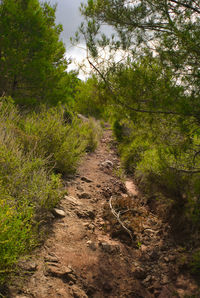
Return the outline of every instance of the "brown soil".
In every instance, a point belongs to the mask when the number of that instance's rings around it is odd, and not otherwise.
[[[35,251],[31,259],[21,262],[22,273],[10,290],[9,297],[24,298],[33,297],[38,298],[75,297],[79,298],[90,297],[98,298],[109,297],[136,297],[140,298],[157,297],[163,298],[168,297],[200,297],[197,285],[193,278],[184,269],[184,260],[181,248],[177,247],[170,235],[170,227],[154,214],[150,212],[148,207],[138,192],[137,188],[130,179],[124,183],[117,177],[116,173],[119,166],[119,160],[115,151],[110,130],[106,130],[98,148],[95,153],[88,154],[80,166],[76,177],[67,182],[68,195],[61,202],[58,208],[66,212],[64,217],[54,214],[55,218],[52,229],[43,247]],[[110,199],[112,195],[112,206],[122,222],[129,232],[123,228],[110,209]]]

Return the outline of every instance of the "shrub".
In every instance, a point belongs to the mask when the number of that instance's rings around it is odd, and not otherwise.
[[[86,149],[90,151],[94,150],[97,145],[99,135],[97,125],[94,121],[90,120],[88,122],[83,123],[74,116],[70,124],[65,122],[65,110],[61,107],[52,108],[47,110],[44,107],[40,113],[29,115],[22,125],[22,129],[26,135],[31,136],[31,140],[28,144],[32,144],[35,149],[35,154],[38,156],[43,156],[48,157],[49,164],[54,165],[55,169],[59,172],[66,175],[69,174],[74,173],[79,161]],[[27,137],[25,137],[24,147],[27,151],[28,146],[27,141]]]
[[[94,118],[89,118],[89,121],[81,124],[81,131],[82,139],[85,140],[86,144],[86,150],[90,152],[96,151],[95,150],[98,144],[99,139],[102,134],[102,129],[100,123],[93,119]]]
[[[13,104],[11,99],[5,99],[0,100],[0,261],[0,282],[2,282],[20,256],[25,253],[38,243],[42,232],[38,227],[45,217],[49,210],[56,206],[56,205],[63,196],[64,192],[60,173],[67,174],[74,173],[76,169],[77,165],[85,150],[93,151],[96,147],[100,130],[98,125],[92,119],[85,123],[70,114],[70,121],[66,121],[66,116],[65,109],[60,106],[48,109],[43,105],[38,111],[20,114],[17,109]]]

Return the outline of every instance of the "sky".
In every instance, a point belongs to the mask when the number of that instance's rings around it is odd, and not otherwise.
[[[66,46],[66,56],[67,58],[71,58],[75,61],[69,66],[68,70],[75,69],[77,68],[76,63],[81,61],[85,56],[85,51],[80,49],[80,48],[73,47],[70,42],[70,37],[73,37],[79,26],[83,20],[80,13],[79,8],[81,3],[87,3],[87,0],[49,0],[50,4],[54,4],[57,3],[56,20],[57,23],[61,23],[63,26],[63,31],[61,35],[61,37],[64,42]],[[84,75],[80,73],[80,78],[84,78]]]

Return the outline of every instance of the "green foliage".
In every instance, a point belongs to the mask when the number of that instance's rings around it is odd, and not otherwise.
[[[52,7],[46,2],[42,4],[37,0],[22,0],[18,1],[10,0],[2,0],[0,4],[0,41],[1,45],[0,52],[0,95],[12,96],[15,102],[22,104],[37,105],[42,102],[49,102],[53,104],[60,102],[70,101],[72,92],[72,82],[74,82],[75,73],[65,73],[68,63],[64,57],[65,53],[65,48],[63,42],[59,40],[59,36],[62,30],[62,25],[55,25],[55,14],[56,6]]]
[[[115,136],[118,141],[122,141],[123,137],[123,129],[122,125],[121,125],[119,120],[116,119],[114,122],[112,127],[113,131],[113,132]]]
[[[102,130],[99,122],[91,118],[89,118],[89,121],[84,123],[81,128],[81,136],[86,142],[86,151],[93,152],[94,152],[98,144],[99,138],[100,138],[102,134]]]
[[[43,105],[37,112],[19,113],[17,109],[13,104],[11,99],[2,98],[0,102],[0,261],[0,282],[6,279],[6,274],[10,272],[20,256],[28,251],[35,246],[42,237],[41,233],[40,224],[45,217],[49,210],[56,206],[65,193],[62,184],[61,176],[58,172],[66,175],[75,172],[78,163],[85,150],[94,150],[96,145],[99,132],[99,126],[92,120],[86,123],[84,123],[74,117],[73,118],[70,125],[68,118],[66,123],[65,110],[62,106],[48,109]]]
[[[159,58],[163,71],[173,70],[173,75],[174,79],[183,82],[187,90],[192,90],[195,102],[198,106],[199,76],[199,38],[200,34],[199,25],[199,17],[200,11],[198,3],[194,1],[168,1],[140,1],[102,0],[96,0],[92,1],[88,0],[87,4],[82,4],[81,11],[86,20],[86,26],[82,25],[79,31],[86,39],[86,43],[90,54],[94,57],[94,61],[98,63],[100,57],[102,52],[107,50],[108,56],[107,66],[107,71],[103,73],[105,78],[109,72],[109,69],[114,69],[116,65],[116,61],[121,59],[116,58],[119,49],[123,51],[122,57],[128,57],[128,60],[132,59],[136,60],[140,57],[146,55],[150,56],[155,55]],[[105,24],[110,25],[116,34],[109,36],[99,34],[100,28]],[[97,68],[99,64],[95,64]]]
[[[31,224],[33,215],[33,209],[31,206],[23,205],[19,207],[14,206],[15,199],[6,194],[4,186],[1,185],[0,188],[0,246],[0,254],[1,258],[0,267],[0,282],[3,280],[6,272],[9,271],[11,265],[15,263],[20,255],[24,253],[29,248],[33,245],[33,233]]]
[[[199,243],[200,213],[200,130],[199,126],[200,120],[200,53],[199,49],[200,31],[200,9],[198,1],[175,1],[141,0],[137,1],[107,0],[88,0],[86,4],[81,4],[81,11],[86,21],[79,29],[79,33],[85,37],[89,56],[89,61],[108,94],[113,108],[111,113],[114,133],[120,143],[119,149],[125,169],[130,173],[134,174],[141,183],[143,192],[156,197],[158,193],[166,199],[166,205],[174,206],[170,215],[176,217],[176,226],[181,223],[180,231],[191,230],[190,236],[194,242]],[[110,35],[100,34],[101,28],[105,24],[112,27],[115,34]],[[199,252],[194,257],[194,269],[199,271]],[[124,123],[129,129],[128,135],[124,133]]]
[[[71,124],[66,123],[65,115],[65,111],[61,106],[46,110],[45,106],[39,113],[33,113],[26,118],[21,125],[22,129],[26,135],[30,136],[28,144],[33,148],[35,148],[35,152],[36,156],[45,156],[48,160],[49,165],[53,165],[56,170],[63,174],[70,174],[75,172],[78,162],[86,149],[90,151],[94,150],[97,144],[98,135],[98,131],[93,121],[91,121],[84,123],[74,117]],[[27,151],[27,140],[25,139],[24,145]]]
[[[105,101],[103,98],[103,94],[102,86],[99,86],[97,79],[95,77],[91,77],[93,78],[90,78],[85,82],[80,81],[76,88],[75,102],[74,109],[79,113],[89,117],[90,116],[94,117],[98,119],[104,117],[105,107]]]

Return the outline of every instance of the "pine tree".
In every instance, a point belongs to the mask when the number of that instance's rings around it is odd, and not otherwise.
[[[0,95],[4,94],[12,96],[17,102],[30,103],[37,103],[46,101],[51,102],[55,102],[62,101],[66,96],[66,88],[63,88],[63,84],[67,76],[66,72],[67,64],[65,57],[65,48],[63,42],[58,38],[62,30],[62,25],[55,25],[55,14],[56,6],[52,7],[46,2],[42,4],[37,0],[2,0],[0,4]]]
[[[116,64],[116,53],[122,50],[127,60],[120,65],[131,65],[131,63],[140,63],[142,57],[148,57],[149,61],[149,65],[151,65],[152,57],[156,57],[156,62],[161,68],[162,76],[170,79],[174,86],[184,86],[184,99],[179,97],[178,101],[182,101],[182,105],[175,106],[172,101],[171,111],[190,116],[191,114],[200,120],[200,102],[199,98],[200,84],[200,53],[199,49],[200,45],[200,8],[199,1],[181,0],[167,0],[163,1],[155,0],[134,0],[130,1],[124,0],[88,0],[87,5],[82,5],[81,10],[87,22],[87,27],[81,26],[79,31],[85,36],[88,49],[95,62],[99,59],[101,50],[104,49],[113,56],[113,63],[103,63],[104,67],[98,69],[98,64],[93,63],[97,70],[104,80],[109,80],[109,75],[117,69]],[[101,33],[101,26],[106,24],[111,27],[114,33],[110,36]],[[163,110],[167,110],[169,106],[163,101]],[[177,101],[177,95],[175,91],[174,102]],[[161,109],[159,104],[158,109]]]

